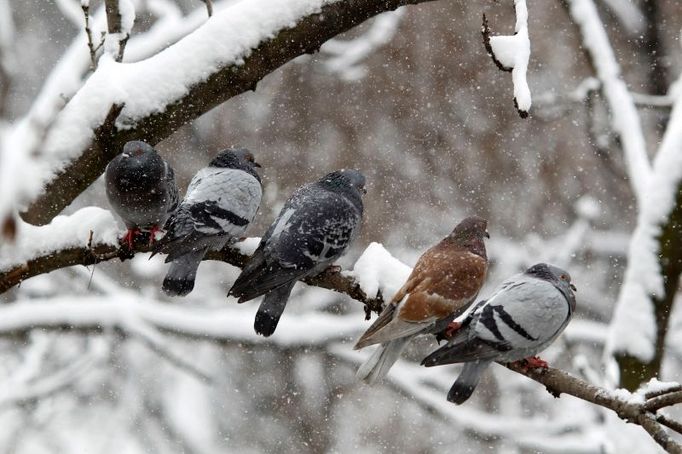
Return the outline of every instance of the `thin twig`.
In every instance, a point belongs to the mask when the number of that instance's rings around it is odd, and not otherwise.
[[[213,14],[213,9],[212,0],[202,0],[206,5],[208,15],[210,18]]]
[[[92,38],[92,31],[90,25],[90,13],[89,2],[81,4],[85,20],[85,29],[87,40],[88,47],[90,55],[91,65],[90,67],[93,72],[97,67],[96,53],[99,48],[103,44],[101,44],[96,48],[94,45]]]
[[[646,411],[655,412],[660,409],[666,407],[682,403],[682,391],[675,391],[662,395],[658,396],[648,400],[644,405],[644,408]]]

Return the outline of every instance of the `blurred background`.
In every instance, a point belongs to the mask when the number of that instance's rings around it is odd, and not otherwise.
[[[369,179],[362,236],[340,264],[349,269],[370,242],[379,242],[396,257],[411,266],[425,249],[449,233],[461,218],[475,213],[489,219],[491,270],[483,297],[506,277],[544,259],[568,268],[578,289],[578,311],[574,325],[544,356],[554,365],[596,381],[603,376],[602,355],[604,339],[623,274],[628,243],[637,215],[622,153],[575,24],[561,1],[528,1],[532,53],[528,76],[534,102],[529,119],[521,119],[513,105],[511,76],[497,69],[484,50],[480,29],[484,12],[494,34],[513,34],[513,1],[439,1],[384,14],[323,46],[320,53],[296,59],[265,78],[255,89],[227,102],[179,130],[156,147],[173,166],[183,192],[191,177],[220,150],[234,144],[249,147],[263,166],[264,199],[249,236],[261,236],[294,188],[344,166],[360,169]],[[659,452],[640,430],[569,396],[555,400],[537,384],[500,367],[493,367],[471,400],[457,409],[444,400],[458,367],[421,370],[414,364],[436,345],[427,337],[411,346],[392,380],[372,388],[359,384],[353,376],[360,357],[350,353],[354,335],[331,333],[328,342],[278,341],[279,330],[270,341],[239,339],[217,341],[166,336],[165,343],[177,358],[168,358],[143,341],[114,330],[94,333],[67,329],[62,332],[32,332],[0,343],[0,453],[275,452],[501,452]],[[635,1],[596,1],[629,88],[635,93],[648,147],[652,154],[660,141],[670,110],[661,100],[682,69],[680,46],[681,11],[678,0]],[[6,2],[15,32],[4,52],[13,70],[0,72],[0,116],[12,122],[26,113],[47,77],[80,31],[69,0]],[[62,270],[34,278],[0,297],[5,303],[47,296],[100,296],[113,299],[128,292],[163,301],[160,285],[167,265],[139,254],[133,261]],[[283,319],[311,313],[358,319],[358,334],[369,325],[363,321],[362,305],[338,294],[298,284]],[[223,263],[203,262],[193,294],[167,303],[207,311],[236,303],[224,297],[239,270]],[[62,386],[22,399],[3,397],[26,364],[39,364],[39,376],[67,374]],[[134,35],[149,29],[158,18],[158,2],[138,0]],[[89,205],[108,207],[101,178],[76,200],[67,212]],[[671,349],[664,362],[664,375],[673,380],[679,372],[681,350]],[[205,8],[200,1],[173,2],[183,15]],[[671,340],[680,331],[680,317],[672,317]],[[258,304],[248,302],[243,312],[253,315]]]

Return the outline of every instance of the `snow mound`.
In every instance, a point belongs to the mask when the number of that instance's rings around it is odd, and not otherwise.
[[[366,295],[371,298],[375,298],[380,290],[385,300],[389,300],[402,286],[411,272],[411,268],[392,256],[380,243],[372,242],[366,249],[356,262],[352,271],[343,273],[346,275],[353,278],[358,284]]]
[[[35,226],[19,221],[16,241],[12,244],[3,244],[0,248],[0,270],[6,270],[39,256],[71,247],[87,247],[92,231],[92,244],[118,245],[118,228],[115,220],[111,212],[97,207],[85,207],[68,216],[56,216],[51,223],[44,226]]]

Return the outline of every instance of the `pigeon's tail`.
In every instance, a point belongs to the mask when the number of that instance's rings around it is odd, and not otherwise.
[[[280,318],[286,306],[290,294],[294,286],[295,282],[277,288],[267,293],[261,303],[255,318],[254,327],[256,333],[268,337],[274,333]]]
[[[170,296],[184,296],[190,293],[193,289],[196,275],[198,267],[205,253],[204,249],[197,251],[192,251],[173,260],[166,276],[163,282],[162,288],[165,293]]]
[[[472,394],[476,387],[481,377],[482,373],[486,370],[490,363],[490,360],[482,360],[465,363],[463,370],[449,391],[447,396],[447,400],[459,405],[466,401]]]
[[[356,374],[357,378],[369,384],[373,384],[384,378],[390,369],[400,356],[402,351],[410,340],[410,336],[390,341],[379,346],[368,360],[363,363],[359,368]]]

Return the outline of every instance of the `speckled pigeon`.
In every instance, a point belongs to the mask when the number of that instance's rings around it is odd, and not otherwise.
[[[359,232],[363,211],[361,193],[364,193],[365,178],[358,170],[340,170],[328,174],[318,181],[298,188],[287,201],[276,219],[264,235],[256,251],[245,266],[229,293],[238,298],[240,303],[265,295],[256,315],[254,326],[256,332],[265,336],[273,334],[295,283],[299,279],[320,273],[344,254]]]
[[[107,196],[110,204],[114,210],[123,220],[128,230],[122,241],[132,249],[135,236],[142,231],[150,231],[150,243],[154,241],[155,234],[178,205],[178,191],[175,181],[173,169],[150,145],[142,141],[129,141],[124,145],[123,152],[117,156],[107,165],[105,173],[105,183]]]
[[[185,197],[177,210],[168,220],[165,227],[167,233],[158,243],[154,251],[167,253],[166,262],[172,262],[164,281],[162,289],[166,294],[174,296],[185,295],[192,291],[198,267],[208,249],[218,250],[240,238],[255,216],[261,201],[262,191],[261,180],[255,168],[261,166],[255,162],[253,154],[248,149],[228,149],[221,152],[204,168],[195,175],[189,185]]]
[[[416,335],[439,332],[451,321],[466,310],[475,299],[486,278],[488,263],[483,237],[488,237],[486,220],[476,216],[465,219],[456,226],[452,233],[424,253],[419,259],[407,281],[381,313],[379,317],[357,342],[354,348],[359,349],[375,344],[381,344],[371,357],[358,370],[357,377],[371,384],[384,377],[411,339]]]
[[[447,400],[460,405],[471,396],[482,374],[492,361],[510,362],[522,360],[530,367],[547,367],[546,362],[533,357],[557,338],[567,325],[576,307],[574,288],[569,273],[555,266],[539,263],[505,281],[488,300],[479,302],[463,321],[461,327],[445,345],[424,359],[422,365],[429,366],[457,363],[465,363],[463,370],[448,393]]]

